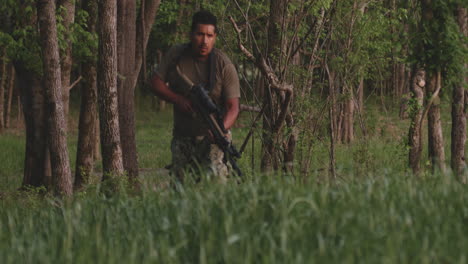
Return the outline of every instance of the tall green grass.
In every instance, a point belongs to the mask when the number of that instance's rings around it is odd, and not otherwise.
[[[168,189],[157,192],[145,192],[138,196],[128,196],[124,194],[110,198],[97,195],[91,191],[65,203],[51,199],[32,204],[25,200],[21,203],[3,200],[0,215],[0,260],[4,263],[213,263],[466,263],[468,255],[468,188],[443,177],[432,177],[418,180],[394,175],[382,175],[376,178],[329,185],[310,182],[300,182],[293,179],[275,176],[255,178],[241,184],[216,185],[208,182],[197,185],[188,185],[177,191]]]
[[[12,191],[15,187],[19,187],[22,179],[21,175],[24,162],[24,155],[25,147],[24,140],[23,136],[19,136],[11,134],[4,134],[0,136],[0,191]]]

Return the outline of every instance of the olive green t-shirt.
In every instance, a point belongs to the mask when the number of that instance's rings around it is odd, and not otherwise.
[[[186,45],[176,45],[166,53],[156,71],[160,79],[169,84],[169,88],[173,91],[181,95],[187,96],[190,90],[189,86],[176,71],[176,64],[178,65],[182,73],[188,77],[194,84],[207,84],[209,77],[209,59],[205,61],[199,61],[191,55]],[[214,56],[216,65],[215,84],[212,90],[208,93],[222,111],[223,110],[224,102],[228,99],[240,97],[240,88],[238,76],[234,65],[226,55],[218,49],[213,48]],[[173,134],[176,136],[189,137],[206,135],[207,127],[200,116],[191,116],[178,110],[177,107],[174,107],[174,126]]]

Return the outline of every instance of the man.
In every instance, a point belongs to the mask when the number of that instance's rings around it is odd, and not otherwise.
[[[189,44],[173,46],[164,57],[151,81],[152,89],[158,96],[174,105],[174,115],[173,138],[171,143],[172,159],[171,173],[182,182],[186,171],[200,171],[215,176],[219,181],[224,182],[228,173],[228,168],[223,161],[223,152],[212,141],[211,134],[201,117],[195,113],[191,102],[188,97],[190,87],[180,74],[184,75],[195,84],[204,84],[211,98],[223,112],[223,120],[224,126],[228,131],[236,121],[239,111],[239,105],[240,91],[238,75],[234,66],[228,57],[218,49],[214,48],[217,36],[217,18],[208,11],[199,11],[193,17]],[[226,137],[230,138],[230,132]]]

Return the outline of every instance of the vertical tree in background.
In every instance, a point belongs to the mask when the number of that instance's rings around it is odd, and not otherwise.
[[[424,88],[426,84],[425,79],[425,73],[422,69],[418,69],[413,71],[414,76],[412,77],[411,90],[412,106],[411,104],[410,114],[411,122],[409,130],[409,144],[409,165],[415,175],[419,175],[421,167],[420,163],[422,151],[422,140],[421,129],[423,117],[424,92]]]
[[[65,44],[65,48],[61,55],[61,75],[62,97],[64,112],[66,120],[68,120],[69,111],[70,91],[70,82],[72,66],[73,59],[72,56],[72,46],[71,35],[73,33],[70,26],[74,23],[75,15],[75,8],[76,0],[58,0],[57,4],[60,8],[62,20],[64,38]]]
[[[77,189],[82,187],[87,181],[93,170],[94,160],[94,155],[95,143],[98,137],[96,129],[97,107],[97,86],[96,57],[93,55],[97,53],[97,49],[91,44],[90,51],[90,56],[86,57],[82,66],[82,73],[84,80],[81,92],[81,102],[79,122],[79,132],[77,150],[77,156],[75,174],[75,180],[74,184]],[[92,0],[85,0],[83,3],[83,8],[88,14],[88,19],[87,23],[89,35],[94,36],[96,32],[97,18],[98,18],[97,13],[98,9],[96,1]]]
[[[451,139],[452,137],[451,146],[451,166],[453,171],[461,182],[466,183],[467,181],[467,176],[465,171],[466,167],[465,155],[466,129],[466,107],[465,103],[467,99],[465,92],[466,85],[468,84],[467,67],[466,60],[461,68],[453,86],[452,101],[452,126]],[[468,20],[466,7],[459,5],[457,8],[457,21],[460,29],[461,39],[468,37]],[[465,48],[467,46],[465,42]]]
[[[11,108],[12,104],[13,94],[15,83],[15,69],[13,65],[11,63],[10,67],[10,71],[9,76],[10,76],[8,88],[8,92],[6,108],[5,113],[5,128],[9,128],[10,127],[11,113]],[[19,111],[18,116],[21,114]]]
[[[263,120],[263,139],[261,165],[262,171],[268,172],[274,169],[278,169],[279,161],[277,157],[279,151],[277,148],[280,138],[280,133],[275,133],[275,125],[277,122],[281,104],[280,105],[281,96],[271,88],[270,84],[266,83],[264,90],[264,94],[265,114]],[[284,59],[284,42],[281,34],[284,26],[287,14],[287,9],[288,1],[284,0],[270,0],[268,31],[268,43],[267,52],[272,70],[277,71],[281,60]]]
[[[2,54],[0,54],[1,58],[0,59],[1,63],[0,78],[0,134],[3,130],[4,126],[4,99],[5,87],[7,83],[7,59],[5,55],[5,50],[4,48]]]
[[[135,89],[140,71],[145,60],[145,51],[149,36],[160,2],[160,0],[142,0],[137,18],[137,5],[135,0],[118,0],[117,40],[119,44],[117,48],[118,58],[118,102],[120,135],[123,153],[123,160],[124,168],[131,178],[136,178],[138,175],[138,166],[135,131],[135,105],[134,101]]]
[[[117,90],[117,0],[103,0],[99,2],[99,53],[97,82],[98,84],[98,99],[99,105],[100,127],[102,157],[104,176],[103,181],[112,174],[119,176],[123,174],[122,153],[120,139],[118,111]]]
[[[47,106],[46,111],[48,115],[48,127],[49,145],[52,169],[53,183],[57,192],[62,195],[69,196],[73,193],[70,165],[69,161],[65,126],[64,128],[65,120],[61,95],[61,78],[57,32],[55,12],[55,2],[46,0],[37,0],[37,10],[42,51],[43,71],[44,76],[43,83],[46,93]]]

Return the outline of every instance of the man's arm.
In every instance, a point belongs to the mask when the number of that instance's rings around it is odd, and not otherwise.
[[[195,111],[193,111],[192,105],[189,99],[170,90],[168,86],[161,80],[157,74],[155,74],[152,79],[151,82],[151,87],[154,93],[160,98],[173,104],[179,109],[186,113],[191,114]]]
[[[226,109],[226,113],[223,121],[225,129],[227,130],[231,128],[235,122],[238,116],[239,112],[239,98],[237,97],[233,98],[227,99],[225,105]]]

